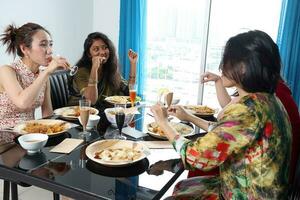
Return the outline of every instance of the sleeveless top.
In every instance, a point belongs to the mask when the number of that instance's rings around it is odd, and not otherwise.
[[[34,114],[35,108],[41,106],[44,100],[44,96],[46,85],[45,83],[41,88],[40,92],[33,103],[29,109],[23,110],[19,109],[11,100],[6,92],[7,91],[0,92],[0,130],[6,128],[13,127],[17,124],[21,122],[34,119]],[[17,79],[22,88],[24,89],[30,86],[33,82],[38,76],[38,74],[35,74],[29,70],[26,66],[21,60],[16,60],[18,61],[13,62],[11,66],[14,71],[15,71]]]

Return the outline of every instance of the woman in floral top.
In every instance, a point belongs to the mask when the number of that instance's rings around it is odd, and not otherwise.
[[[178,183],[173,194],[175,199],[234,199],[238,200],[249,199],[285,199],[287,195],[288,174],[291,146],[291,128],[288,116],[283,106],[274,94],[280,75],[277,70],[281,65],[278,47],[266,33],[259,31],[250,31],[230,38],[226,45],[220,68],[222,72],[221,78],[225,87],[235,87],[239,93],[239,97],[226,106],[221,112],[216,123],[209,122],[189,114],[180,106],[171,107],[169,112],[182,120],[190,121],[209,132],[203,137],[199,138],[195,141],[191,141],[179,135],[169,124],[167,118],[167,111],[157,104],[151,108],[157,122],[164,131],[174,147],[180,154],[186,169],[194,169],[209,170],[220,166],[220,176],[198,177],[184,180]]]

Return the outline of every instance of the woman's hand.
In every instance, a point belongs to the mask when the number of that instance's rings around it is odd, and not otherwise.
[[[151,110],[158,125],[165,123],[168,123],[168,116],[167,109],[158,104],[156,104],[151,107]]]
[[[221,78],[219,75],[209,72],[205,72],[202,76],[201,74],[201,79],[200,77],[201,83],[205,83],[210,81],[214,81],[215,82],[222,79]]]
[[[171,106],[168,110],[168,113],[171,115],[176,117],[182,121],[189,121],[188,118],[190,114],[181,106],[177,105],[175,105]]]
[[[138,54],[131,49],[130,48],[128,52],[128,56],[130,63],[132,63],[136,64],[138,59]]]
[[[58,68],[60,67],[66,70],[67,69],[71,66],[70,65],[68,61],[64,58],[60,56],[53,56],[51,61],[48,65],[46,69],[47,72],[51,74],[52,73]]]
[[[96,71],[97,70],[102,67],[105,62],[105,57],[99,56],[94,56],[92,59],[92,69],[93,67]]]

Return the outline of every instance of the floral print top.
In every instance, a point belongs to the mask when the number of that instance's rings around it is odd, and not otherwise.
[[[213,126],[207,134],[193,142],[180,136],[176,136],[173,143],[174,147],[180,154],[186,168],[191,169],[197,168],[206,171],[216,167],[220,165],[219,189],[216,191],[220,191],[217,196],[222,195],[224,199],[285,199],[288,182],[288,173],[291,149],[291,128],[288,116],[280,101],[274,95],[265,93],[255,93],[243,97],[237,102],[230,105],[225,108],[222,116]]]
[[[10,99],[8,95],[5,91],[0,93],[0,130],[6,128],[13,127],[17,124],[24,121],[34,119],[34,112],[35,108],[41,106],[44,100],[44,96],[46,85],[45,83],[41,88],[40,92],[36,99],[32,104],[31,108],[27,110],[21,110],[16,106],[14,104]],[[30,86],[37,77],[39,75],[32,72],[31,72],[21,60],[18,60],[13,63],[12,63],[11,67],[15,70],[17,79],[19,82],[22,88],[24,89]]]

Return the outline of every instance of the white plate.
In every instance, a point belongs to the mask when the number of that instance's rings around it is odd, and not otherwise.
[[[110,140],[101,140],[93,143],[89,145],[86,149],[86,153],[87,157],[93,161],[106,166],[115,167],[120,167],[130,165],[143,159],[150,155],[150,150],[144,145],[138,142],[127,140],[120,140],[112,139]],[[138,158],[134,160],[127,160],[111,161],[95,158],[95,153],[106,149],[116,149],[119,148],[132,148],[136,150],[140,150],[143,154]]]
[[[67,122],[61,120],[49,119],[42,119],[38,120],[34,120],[26,121],[22,123],[16,125],[13,130],[16,132],[17,132],[20,134],[37,133],[41,133],[41,131],[32,132],[28,132],[23,129],[29,124],[36,123],[38,123],[44,125],[63,125],[63,129],[61,131],[57,131],[52,133],[47,133],[47,135],[51,137],[51,136],[55,136],[64,132],[65,132],[71,128],[71,124]]]
[[[67,107],[59,108],[55,110],[54,109],[54,114],[59,115],[63,118],[65,119],[72,120],[77,120],[79,116],[79,106],[71,106]],[[99,112],[96,108],[90,107],[91,113],[89,114],[97,115]]]
[[[103,99],[111,104],[126,104],[130,105],[131,104],[130,99],[130,97],[128,96],[108,96],[110,97],[105,97],[107,98]],[[137,96],[136,95],[135,103],[138,102],[142,101],[141,100],[141,97]]]
[[[188,125],[182,123],[176,122],[170,122],[171,126],[179,133],[183,136],[189,136],[194,135],[194,128]],[[148,134],[156,138],[163,139],[167,139],[167,137],[158,133],[153,130],[154,127],[156,127],[156,122],[154,122],[147,124],[147,126]]]
[[[217,111],[217,109],[214,109],[207,106],[201,105],[187,105],[183,107],[189,112],[195,115],[200,116],[213,116]]]

